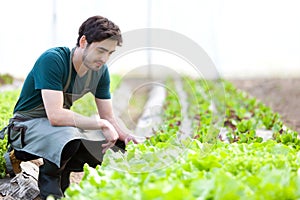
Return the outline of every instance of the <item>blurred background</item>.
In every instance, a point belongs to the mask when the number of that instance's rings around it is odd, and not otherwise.
[[[78,28],[84,20],[93,15],[102,15],[117,23],[123,32],[144,28],[161,28],[177,32],[186,36],[201,46],[213,61],[222,77],[239,79],[250,78],[284,78],[300,76],[300,2],[296,0],[254,0],[250,1],[242,0],[165,0],[161,1],[155,0],[131,0],[127,1],[115,0],[87,0],[83,1],[75,0],[13,0],[7,1],[1,0],[0,15],[1,24],[0,51],[0,74],[8,73],[18,78],[24,78],[30,70],[38,56],[47,49],[56,46],[67,46],[71,48],[75,46]],[[131,62],[137,62],[132,58]]]

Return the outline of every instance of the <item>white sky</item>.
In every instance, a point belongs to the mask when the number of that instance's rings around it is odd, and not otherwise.
[[[45,50],[54,46],[67,46],[71,48],[75,45],[79,26],[86,18],[97,14],[105,16],[120,26],[123,32],[146,27],[161,28],[172,30],[184,35],[198,43],[210,56],[223,77],[237,77],[242,78],[248,76],[253,77],[262,76],[283,77],[300,76],[300,1],[296,0],[178,0],[130,0],[126,1],[120,0],[87,0],[83,1],[77,0],[13,0],[5,1],[1,0],[0,15],[1,29],[0,34],[0,73],[10,73],[18,77],[25,77],[30,70],[38,56]],[[53,13],[56,9],[56,27],[53,23]]]

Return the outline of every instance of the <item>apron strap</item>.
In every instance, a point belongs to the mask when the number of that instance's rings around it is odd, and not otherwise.
[[[66,92],[69,86],[71,81],[72,69],[73,64],[72,63],[72,59],[75,49],[74,47],[71,51],[70,55],[69,64],[69,73],[68,78],[63,90],[64,94]]]

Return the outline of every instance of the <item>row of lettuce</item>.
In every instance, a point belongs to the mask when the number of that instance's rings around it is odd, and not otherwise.
[[[279,114],[274,112],[268,107],[246,93],[235,88],[230,82],[223,80],[212,81],[204,80],[194,80],[190,78],[183,78],[185,92],[188,94],[189,109],[187,114],[193,125],[193,133],[188,137],[180,137],[184,133],[181,129],[183,114],[181,110],[179,101],[180,95],[176,95],[174,84],[172,80],[167,81],[167,88],[173,88],[173,92],[168,89],[163,112],[163,123],[159,129],[154,131],[154,135],[143,143],[137,144],[130,143],[127,147],[125,153],[109,151],[105,154],[103,164],[94,169],[85,164],[83,180],[79,183],[71,185],[67,190],[65,199],[200,199],[300,199],[300,159],[298,133],[284,126]],[[255,133],[258,129],[272,132],[272,139],[265,141]],[[228,141],[226,143],[219,136],[220,129],[226,129]]]
[[[222,80],[212,81],[183,78],[184,88],[188,96],[189,109],[187,114],[193,125],[193,133],[188,137],[184,138],[180,137],[183,114],[181,110],[179,98],[172,80],[167,81],[167,87],[172,89],[168,91],[164,106],[163,123],[151,138],[140,144],[129,143],[126,153],[108,151],[101,166],[94,169],[86,165],[84,169],[84,177],[80,183],[71,185],[67,190],[65,199],[300,199],[300,161],[298,133],[284,126],[279,114],[274,112],[268,107],[246,93],[238,90],[229,82]],[[1,129],[7,124],[20,91],[9,91],[0,94]],[[92,98],[88,98],[78,103],[73,107],[76,111],[87,114],[91,114]],[[0,176],[5,177],[5,163],[2,155],[7,151],[6,140],[0,140]],[[268,130],[273,133],[273,139],[266,141],[256,135],[258,129]],[[224,142],[219,136],[220,129],[226,129],[228,141]]]

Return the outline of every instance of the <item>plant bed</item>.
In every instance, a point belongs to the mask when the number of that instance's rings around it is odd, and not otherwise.
[[[189,97],[188,117],[192,122],[192,137],[180,141],[182,118],[179,97],[172,93],[168,93],[164,104],[163,123],[150,139],[140,144],[129,143],[125,154],[110,151],[105,155],[103,164],[94,169],[86,165],[84,169],[83,179],[77,184],[73,184],[67,189],[65,199],[300,199],[300,183],[299,170],[300,166],[299,141],[297,137],[297,133],[283,123],[280,115],[243,91],[238,90],[229,82],[221,80],[224,90],[219,93],[220,87],[216,87],[215,82],[185,78],[183,82],[184,88]],[[272,131],[272,138],[266,141],[256,134],[257,130]],[[221,129],[226,129],[227,143],[218,137]],[[169,87],[175,87],[171,80]]]
[[[298,106],[300,93],[300,78],[295,78],[290,77],[288,78],[266,78],[244,79],[243,80],[233,79],[229,80],[239,89],[245,91],[249,94],[263,102],[273,110],[281,114],[285,124],[291,127],[298,132],[300,132],[300,107]]]
[[[140,144],[128,144],[126,154],[110,151],[105,155],[103,164],[95,169],[86,165],[83,179],[79,184],[73,185],[66,191],[66,199],[196,199],[300,199],[300,156],[298,152],[300,145],[297,133],[284,125],[279,114],[274,112],[268,107],[246,93],[237,89],[229,82],[220,79],[218,86],[223,85],[223,91],[212,82],[205,80],[194,80],[186,78],[184,88],[190,98],[188,115],[193,122],[193,137],[180,140],[180,128],[182,117],[179,113],[181,108],[178,99],[172,95],[167,95],[163,115],[163,123],[151,138]],[[264,141],[262,137],[256,134],[257,130],[272,131],[272,137],[268,140]],[[227,143],[218,137],[221,129],[226,129]],[[202,94],[211,94],[206,97]]]

